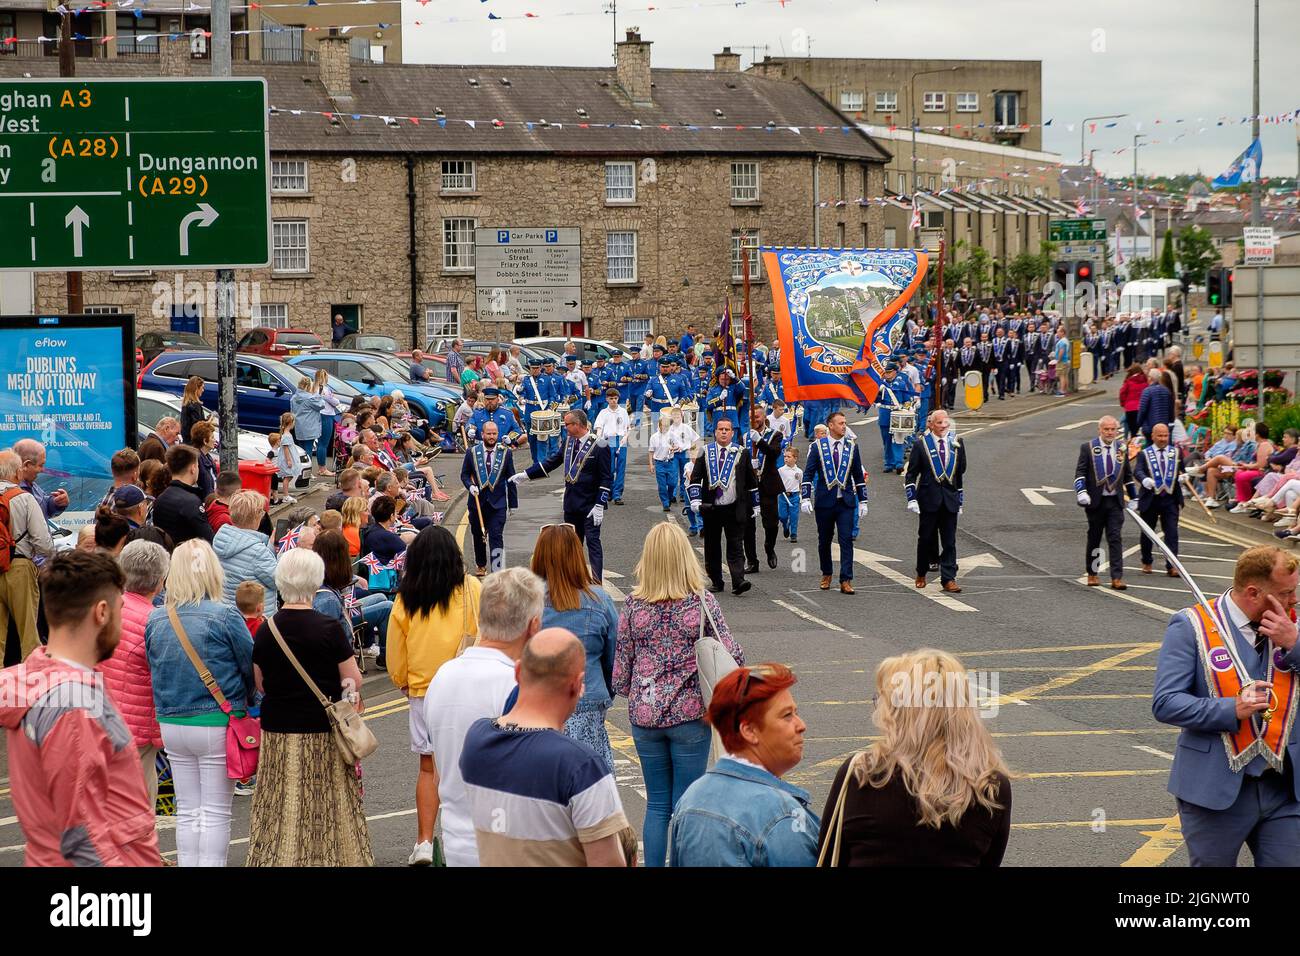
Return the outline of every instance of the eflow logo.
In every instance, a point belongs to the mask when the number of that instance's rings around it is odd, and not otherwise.
[[[47,337],[36,340],[33,347],[40,348],[65,348],[67,345],[67,341]]]
[[[75,884],[68,893],[56,893],[51,898],[50,925],[57,928],[103,927],[129,927],[137,938],[151,934],[151,893],[82,893]]]

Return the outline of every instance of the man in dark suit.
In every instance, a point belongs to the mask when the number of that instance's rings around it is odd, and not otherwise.
[[[709,590],[716,594],[723,590],[722,565],[722,535],[726,535],[726,558],[731,577],[733,594],[741,595],[753,586],[746,580],[743,536],[748,523],[758,514],[760,506],[758,484],[749,455],[740,446],[732,444],[733,428],[729,418],[720,417],[715,424],[714,441],[705,445],[701,456],[694,462],[687,490],[691,510],[700,515],[703,521],[706,572],[710,580]]]
[[[1098,422],[1099,436],[1081,445],[1076,466],[1075,489],[1078,502],[1085,510],[1088,522],[1087,545],[1085,561],[1088,586],[1098,586],[1101,557],[1100,542],[1104,532],[1108,544],[1111,587],[1116,590],[1127,590],[1123,580],[1123,555],[1122,532],[1126,494],[1131,499],[1136,499],[1137,492],[1125,444],[1119,437],[1120,429],[1118,421],[1113,416],[1104,416]],[[1137,509],[1137,500],[1130,500],[1128,506]]]
[[[954,409],[960,372],[959,356],[953,339],[949,338],[944,341],[944,346],[939,361],[940,367],[941,407],[950,411]]]
[[[775,569],[778,563],[774,549],[779,526],[778,503],[784,487],[779,472],[783,462],[781,433],[769,427],[765,409],[757,405],[751,413],[751,428],[747,445],[759,490],[760,517],[764,533],[765,554],[769,568]],[[759,569],[756,546],[757,522],[751,517],[748,521],[745,541],[746,573],[756,573]]]
[[[829,435],[818,439],[811,444],[801,486],[801,512],[816,515],[821,580],[820,590],[829,590],[832,576],[831,539],[838,533],[840,548],[840,591],[845,594],[855,594],[852,584],[854,561],[853,551],[855,510],[859,518],[868,513],[868,496],[865,474],[856,442],[846,436],[847,426],[845,416],[838,411],[831,414],[827,421]]]
[[[603,581],[603,551],[600,529],[610,497],[612,482],[611,450],[591,433],[586,413],[579,409],[570,409],[563,414],[567,436],[559,451],[544,461],[532,465],[524,472],[516,472],[510,481],[514,483],[546,477],[562,467],[566,485],[563,500],[564,521],[574,527],[580,538],[585,540],[594,577],[597,582]]]
[[[1174,555],[1178,555],[1178,530],[1179,514],[1184,502],[1180,481],[1183,470],[1183,457],[1181,451],[1169,443],[1169,427],[1159,423],[1152,428],[1152,443],[1137,458],[1133,476],[1141,488],[1138,499],[1138,514],[1153,530],[1159,519],[1164,540]],[[1152,573],[1153,549],[1151,541],[1143,534],[1141,541],[1142,573]],[[1168,576],[1177,577],[1179,573],[1167,561],[1165,570]]]
[[[958,517],[964,503],[963,480],[966,463],[964,443],[949,434],[950,422],[946,411],[937,410],[928,417],[927,432],[912,448],[905,479],[907,509],[919,517],[915,587],[924,588],[933,553],[936,533],[939,541],[939,563],[943,591],[960,594],[961,588],[956,583],[958,567],[955,537]]]
[[[515,473],[512,452],[498,441],[499,430],[496,422],[489,419],[479,429],[479,440],[465,453],[460,480],[475,500],[468,505],[468,517],[473,540],[478,576],[483,578],[489,569],[494,572],[504,568],[504,531],[508,511],[518,508],[517,490],[511,479]]]
[[[1008,388],[1012,395],[1020,394],[1020,370],[1025,360],[1024,345],[1017,331],[1011,329],[1008,333],[1008,338],[1006,355],[1007,359],[1007,373],[1006,377]]]

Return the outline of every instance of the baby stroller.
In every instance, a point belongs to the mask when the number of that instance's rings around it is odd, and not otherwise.
[[[1055,392],[1057,385],[1057,362],[1053,360],[1041,366],[1038,371],[1035,386],[1037,390],[1044,394],[1051,394]]]

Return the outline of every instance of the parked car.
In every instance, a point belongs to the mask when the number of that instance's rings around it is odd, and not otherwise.
[[[137,335],[136,342],[138,369],[142,369],[152,362],[162,351],[177,350],[212,350],[213,346],[201,336],[193,333],[183,332],[164,331],[160,332],[145,332]]]
[[[400,346],[396,339],[390,336],[380,334],[358,333],[350,333],[342,339],[337,348],[344,350],[375,350],[392,353],[399,351]]]
[[[290,358],[287,364],[308,374],[307,370],[325,369],[331,376],[347,383],[353,394],[386,395],[398,388],[402,391],[414,415],[428,420],[432,426],[439,427],[454,416],[460,396],[459,390],[450,388],[446,383],[412,384],[409,379],[409,368],[400,361],[381,353],[341,349],[326,350]]]
[[[576,344],[579,357],[584,360],[595,361],[598,357],[607,359],[615,353],[620,353],[626,356],[633,357],[625,347],[608,341],[583,338],[562,337],[532,337],[516,340],[520,346],[548,352],[558,356],[563,355],[566,342],[572,341]]]
[[[278,430],[281,413],[289,411],[290,400],[298,381],[304,373],[276,359],[244,353],[238,356],[236,367],[236,398],[239,427],[266,434]],[[140,373],[136,388],[182,394],[189,376],[198,375],[206,380],[202,404],[215,412],[218,404],[216,353],[209,351],[188,351],[163,354]],[[359,392],[344,381],[331,379],[330,386],[341,401],[348,402]]]
[[[477,340],[463,340],[462,355],[466,357],[475,356],[486,358],[492,349],[508,351],[513,344],[520,344],[521,358],[526,363],[533,358],[545,359],[555,357],[556,353],[552,351],[509,341]],[[431,340],[425,351],[435,356],[442,362],[441,369],[445,372],[445,356],[450,351],[454,338],[443,337]]]
[[[317,334],[309,330],[297,329],[281,329],[266,327],[258,327],[252,329],[241,338],[237,346],[237,352],[266,355],[273,357],[285,357],[318,350],[323,347],[323,342]]]
[[[182,404],[180,395],[172,392],[141,390],[137,392],[137,423],[140,441],[155,433],[158,421],[169,416],[180,420]],[[270,452],[270,445],[265,435],[240,428],[238,432],[239,460],[265,460]],[[210,419],[215,425],[220,422],[214,412]]]

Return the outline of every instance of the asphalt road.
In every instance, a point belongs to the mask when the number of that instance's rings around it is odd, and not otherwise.
[[[1149,713],[1155,658],[1169,613],[1189,603],[1185,587],[1175,578],[1137,574],[1138,532],[1126,527],[1127,593],[1083,586],[1085,520],[1070,491],[1078,444],[1093,434],[1096,417],[1115,409],[1115,383],[1106,383],[1109,395],[1051,408],[1022,418],[981,425],[959,412],[956,427],[967,443],[966,503],[958,534],[961,595],[941,595],[936,582],[920,592],[912,584],[917,519],[906,511],[900,476],[884,475],[876,423],[851,414],[870,474],[871,508],[857,540],[856,596],[818,590],[815,525],[806,519],[797,544],[778,539],[779,568],[753,575],[754,588],[744,596],[720,595],[724,614],[751,661],[781,660],[800,677],[795,693],[808,730],[804,761],[788,778],[811,791],[819,811],[839,764],[870,741],[874,667],[886,656],[926,646],[948,649],[981,674],[989,693],[986,717],[1013,775],[1013,830],[1006,858],[1007,865],[1187,865],[1172,798],[1164,791],[1176,731],[1156,723]],[[369,718],[382,747],[365,765],[366,806],[377,864],[403,864],[414,840],[414,785],[417,761],[409,751],[405,703],[382,672],[370,672],[365,687]],[[643,452],[632,450],[624,507],[610,509],[603,530],[606,584],[617,601],[628,589],[644,535],[663,518]],[[507,562],[525,564],[538,526],[560,519],[561,480],[523,485],[520,509],[507,526]],[[645,809],[644,788],[622,701],[608,715],[622,794],[629,817],[639,826]],[[1197,535],[1183,535],[1188,567],[1207,591],[1226,589],[1238,546]],[[5,782],[0,783],[0,865],[20,864],[22,843]],[[230,864],[242,864],[246,849],[249,799],[237,797]],[[447,516],[450,526],[470,544],[461,507]],[[174,851],[174,835],[163,822],[162,849]],[[1040,489],[1034,505],[1022,489]]]

